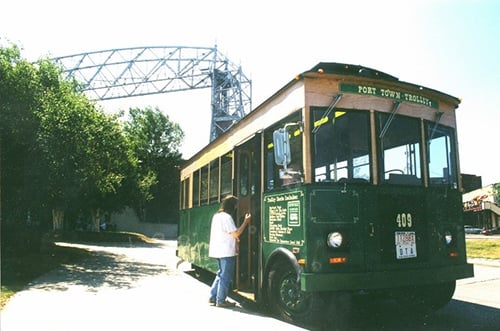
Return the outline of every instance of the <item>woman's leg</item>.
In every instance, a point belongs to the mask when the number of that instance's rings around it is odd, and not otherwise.
[[[236,260],[234,256],[232,257],[220,258],[220,270],[218,273],[218,289],[216,299],[217,303],[221,303],[225,301],[228,295],[232,280],[233,280],[235,269],[235,262]]]
[[[217,259],[218,266],[218,270],[214,280],[211,287],[210,292],[210,296],[209,301],[215,303],[217,296],[217,295],[219,288],[221,271],[222,269],[221,264],[221,260],[219,259]]]

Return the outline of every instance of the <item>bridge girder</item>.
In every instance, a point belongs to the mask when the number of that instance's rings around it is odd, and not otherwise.
[[[198,89],[211,88],[211,118],[210,141],[215,139],[252,110],[251,99],[251,82],[243,73],[241,67],[234,64],[214,47],[156,46],[151,47],[138,47],[104,50],[57,57],[53,59],[61,65],[68,78],[76,80],[91,100],[106,100],[155,94],[167,93]]]

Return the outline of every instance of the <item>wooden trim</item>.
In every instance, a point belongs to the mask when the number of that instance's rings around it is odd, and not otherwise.
[[[423,163],[423,171],[422,175],[424,179],[424,187],[429,187],[429,183],[428,162],[428,150],[426,140],[427,142],[427,138],[425,134],[425,123],[423,119],[422,118],[420,122],[421,130],[421,142],[422,146],[421,151],[422,155],[422,159],[421,166]]]
[[[377,154],[377,144],[378,140],[376,134],[376,119],[375,112],[374,110],[370,110],[370,119],[371,141],[371,155],[372,163],[371,167],[372,171],[372,182],[375,186],[379,184],[379,171]]]

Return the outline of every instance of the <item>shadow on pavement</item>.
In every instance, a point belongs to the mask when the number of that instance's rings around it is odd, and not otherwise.
[[[124,255],[119,252],[131,248],[145,247],[143,248],[161,247],[161,244],[146,244],[142,243],[128,244],[121,244],[120,243],[107,245],[87,244],[59,244],[61,245],[75,247],[88,250],[92,252],[92,256],[77,264],[65,265],[33,281],[29,286],[34,289],[53,291],[64,291],[75,285],[87,287],[87,291],[92,292],[102,288],[127,289],[133,288],[137,280],[147,276],[152,276],[163,273],[176,272],[167,269],[162,265],[155,262],[149,263],[138,261],[131,261]],[[116,253],[109,253],[115,248]]]

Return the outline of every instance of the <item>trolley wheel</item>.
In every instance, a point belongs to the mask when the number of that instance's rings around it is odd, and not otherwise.
[[[445,306],[452,298],[454,294],[456,287],[456,281],[451,281],[449,282],[431,285],[427,287],[427,296],[426,300],[428,305],[434,310],[437,310]]]
[[[297,273],[293,267],[288,263],[284,261],[279,261],[273,265],[268,275],[268,290],[267,288],[269,306],[272,312],[278,317],[288,322],[309,324],[315,320],[321,306],[321,299],[318,293],[306,293],[301,291]]]
[[[416,313],[430,313],[438,310],[446,305],[452,298],[454,294],[456,286],[456,281],[449,281],[449,282],[426,285],[407,288],[402,291],[406,294],[401,294],[398,301],[407,307],[412,307]]]

